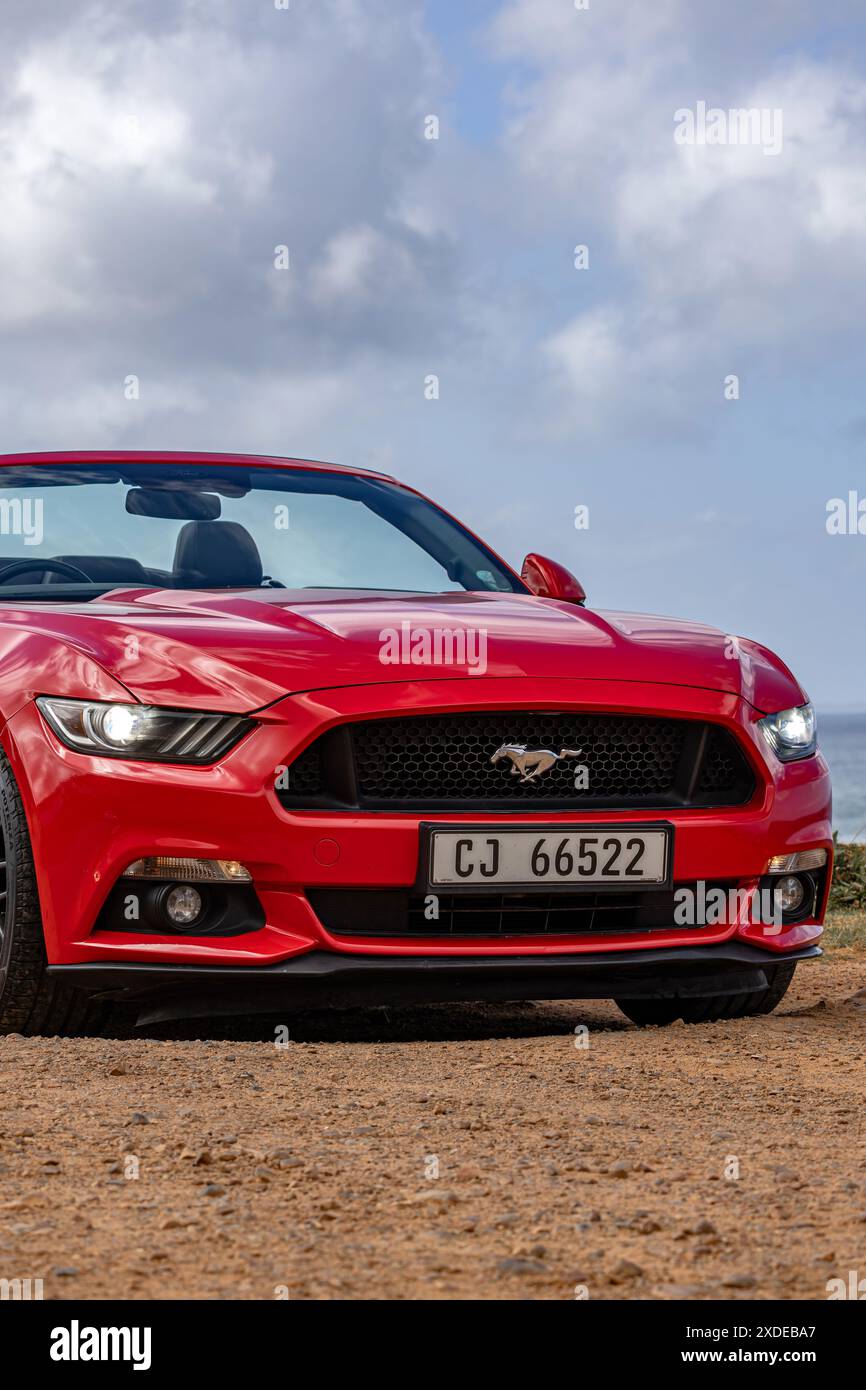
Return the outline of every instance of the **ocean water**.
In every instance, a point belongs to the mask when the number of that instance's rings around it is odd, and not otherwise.
[[[819,745],[830,767],[833,785],[833,826],[839,833],[840,839],[866,841],[866,712],[857,714],[823,713],[818,707],[818,735]]]

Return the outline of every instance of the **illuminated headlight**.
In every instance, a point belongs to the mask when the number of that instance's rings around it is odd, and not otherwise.
[[[807,757],[816,752],[816,722],[814,710],[811,704],[800,706],[767,716],[759,721],[763,734],[779,759],[783,761],[790,761]]]
[[[224,753],[253,726],[253,721],[242,716],[168,709],[143,705],[72,700],[41,696],[36,702],[47,723],[66,746],[78,752],[134,759],[180,763],[210,763]]]

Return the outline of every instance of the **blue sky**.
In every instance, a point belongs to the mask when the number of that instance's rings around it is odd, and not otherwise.
[[[520,65],[517,61],[492,61],[487,38],[490,27],[502,9],[501,0],[469,0],[464,4],[427,0],[424,9],[425,20],[441,52],[447,71],[454,124],[461,138],[473,142],[494,144],[501,129],[508,84],[519,79]]]
[[[822,708],[866,708],[865,535],[828,536],[826,502],[853,489],[866,499],[863,330],[866,307],[866,16],[857,0],[776,0],[698,7],[686,0],[593,0],[583,13],[566,0],[293,0],[288,11],[227,0],[81,0],[59,9],[47,0],[6,0],[0,15],[0,396],[4,449],[119,446],[248,449],[371,464],[403,476],[459,513],[516,564],[528,549],[550,553],[578,573],[593,605],[693,616],[776,647]],[[784,143],[778,156],[753,145],[677,146],[673,112],[698,104],[782,111]],[[575,505],[590,506],[589,530],[574,530]],[[589,245],[589,269],[574,269],[575,244]],[[274,268],[276,245],[290,246],[290,269]],[[739,400],[723,398],[727,374],[739,376]],[[439,116],[439,140],[424,139],[424,118]],[[428,375],[439,376],[439,399],[424,398]],[[123,391],[130,373],[141,383],[137,399]]]

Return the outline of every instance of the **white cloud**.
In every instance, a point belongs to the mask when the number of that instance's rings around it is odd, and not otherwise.
[[[389,282],[417,283],[416,269],[409,247],[398,239],[386,236],[382,231],[367,224],[343,229],[328,242],[319,261],[313,266],[311,290],[314,298],[325,306],[369,299],[380,294]]]
[[[581,410],[590,403],[611,397],[622,383],[627,349],[622,337],[622,323],[619,315],[612,309],[597,309],[579,316],[551,336],[545,344],[546,352],[564,378],[572,398]]]
[[[628,416],[680,428],[697,389],[753,362],[757,353],[783,349],[789,362],[806,363],[824,351],[814,321],[853,331],[866,310],[866,80],[841,58],[820,60],[793,45],[781,60],[778,45],[740,43],[744,72],[725,62],[724,39],[743,7],[736,4],[712,25],[684,0],[579,12],[554,0],[511,0],[490,32],[496,52],[530,66],[513,97],[513,112],[501,147],[524,207],[590,246],[591,270],[581,273],[581,298],[592,304],[548,331],[542,349],[554,372],[544,430],[621,429]],[[702,100],[723,108],[782,110],[783,149],[771,157],[758,145],[687,146],[674,143],[674,112]]]
[[[866,305],[866,78],[858,50],[828,49],[826,33],[848,33],[856,0],[731,0],[723,7],[678,0],[620,0],[578,12],[568,0],[503,0],[485,59],[471,39],[448,70],[437,55],[429,26],[458,29],[465,12],[412,0],[299,0],[282,13],[265,0],[80,0],[4,0],[0,7],[0,399],[5,448],[92,446],[251,449],[380,464],[439,496],[515,559],[532,547],[558,554],[590,583],[593,599],[675,609],[683,584],[668,555],[703,556],[709,525],[692,521],[723,501],[785,527],[796,451],[808,476],[797,409],[811,387],[822,459],[833,430],[853,457],[863,440],[844,421],[861,414],[857,355]],[[802,595],[800,547],[739,531],[725,532],[726,556],[754,605],[766,593],[765,631],[779,622],[778,587],[801,594],[790,621],[829,643],[822,617],[851,586],[845,547],[834,550],[838,589],[821,588],[825,554]],[[756,149],[675,146],[673,112],[701,100],[728,108],[758,104],[784,108],[784,151],[771,159]],[[738,631],[753,627],[748,613],[726,612],[719,581],[691,569],[689,609]],[[777,448],[746,427],[763,375],[775,375],[787,409],[771,420]],[[743,402],[725,405],[721,385],[728,372],[742,375]],[[592,530],[579,535],[572,526],[575,503],[592,505]],[[590,245],[590,271],[571,270],[571,247]],[[422,383],[429,372],[441,377],[441,399],[425,401]],[[123,378],[141,376],[141,401],[124,401]],[[423,118],[441,115],[440,141],[423,140]],[[274,246],[289,246],[290,270],[274,269]],[[771,478],[778,459],[786,463],[783,490]],[[837,384],[850,361],[851,388]]]

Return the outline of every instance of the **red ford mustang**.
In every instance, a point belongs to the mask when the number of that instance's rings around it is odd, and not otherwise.
[[[611,997],[638,1024],[710,1020],[770,1011],[785,993],[798,961],[818,955],[831,869],[830,786],[807,697],[783,662],[760,645],[685,621],[587,610],[582,586],[559,564],[531,554],[519,576],[473,535],[417,491],[374,472],[295,460],[199,454],[75,453],[0,457],[0,822],[3,844],[0,1029],[43,1033],[94,1028],[118,1000],[136,1006],[140,1020],[313,1006],[429,1000]]]

